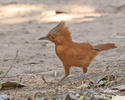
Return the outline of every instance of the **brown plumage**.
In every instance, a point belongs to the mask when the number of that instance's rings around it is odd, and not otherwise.
[[[100,51],[104,50],[113,49],[111,48],[116,48],[115,44],[111,43],[103,44],[92,46],[91,44],[87,43],[79,43],[73,42],[69,31],[67,27],[65,26],[65,22],[63,21],[61,21],[58,25],[51,30],[46,37],[43,37],[38,40],[41,40],[46,39],[51,41],[51,42],[55,43],[55,48],[57,56],[59,57],[63,64],[65,72],[65,76],[62,80],[69,75],[70,71],[70,68],[73,66],[81,67],[82,68],[84,73],[88,72],[87,71],[87,69],[89,65],[93,59]]]

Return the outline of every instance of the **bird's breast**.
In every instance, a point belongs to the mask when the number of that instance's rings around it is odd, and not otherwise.
[[[56,53],[59,54],[63,53],[64,49],[65,49],[64,46],[59,45],[61,46],[56,46]]]
[[[59,57],[62,62],[63,60],[63,62],[67,60],[68,56],[67,51],[67,47],[66,46],[58,45],[60,46],[56,46],[56,53],[58,57]]]

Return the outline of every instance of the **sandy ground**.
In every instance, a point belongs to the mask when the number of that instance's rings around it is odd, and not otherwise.
[[[116,35],[125,35],[125,1],[123,0],[76,0],[33,0],[0,0],[0,60],[0,70],[6,72],[10,66],[15,55],[17,50],[19,50],[18,56],[15,63],[14,63],[13,67],[9,72],[6,77],[10,77],[4,79],[4,81],[9,80],[14,80],[19,81],[22,77],[22,83],[26,84],[28,88],[24,89],[20,89],[18,93],[22,95],[33,93],[37,91],[45,92],[48,91],[55,91],[47,86],[42,79],[43,74],[45,77],[47,82],[51,82],[56,83],[62,76],[63,78],[64,72],[63,67],[60,61],[57,57],[54,50],[55,50],[54,45],[48,41],[38,41],[38,38],[47,34],[49,30],[55,26],[61,19],[65,20],[68,27],[71,32],[72,37],[74,41],[81,42],[88,42],[94,45],[96,44],[107,43],[111,42],[116,44],[118,48],[102,52],[94,59],[89,68],[87,75],[88,77],[92,77],[96,75],[100,75],[101,73],[118,73],[124,76],[125,58],[125,39],[117,38]],[[64,81],[64,84],[69,84],[71,81],[74,82],[78,80],[79,76],[82,72],[80,68],[72,68],[70,77]],[[110,66],[108,72],[103,71],[108,63]],[[55,12],[60,11],[64,12],[62,15]],[[54,74],[56,71],[58,78],[57,76],[55,80]],[[65,87],[58,91],[65,91]],[[13,94],[12,90],[7,90]]]

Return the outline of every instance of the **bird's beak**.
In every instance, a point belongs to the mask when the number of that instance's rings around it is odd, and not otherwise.
[[[49,40],[48,37],[42,37],[37,40]]]

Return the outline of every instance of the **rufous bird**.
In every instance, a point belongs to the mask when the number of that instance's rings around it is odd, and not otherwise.
[[[57,55],[62,62],[62,63],[64,67],[65,72],[65,76],[61,79],[61,81],[65,79],[70,73],[70,69],[72,66],[81,67],[83,71],[83,73],[80,77],[80,79],[83,79],[84,77],[84,75],[87,71],[87,69],[89,65],[95,56],[101,51],[110,49],[115,48],[116,48],[115,44],[113,43],[102,44],[96,45],[94,46],[89,43],[78,43],[73,41],[71,35],[71,34],[67,26],[66,26],[64,21],[61,21],[60,23],[51,30],[49,32],[47,35],[47,36],[39,38],[39,40],[48,40],[54,43],[55,45],[55,50]]]

